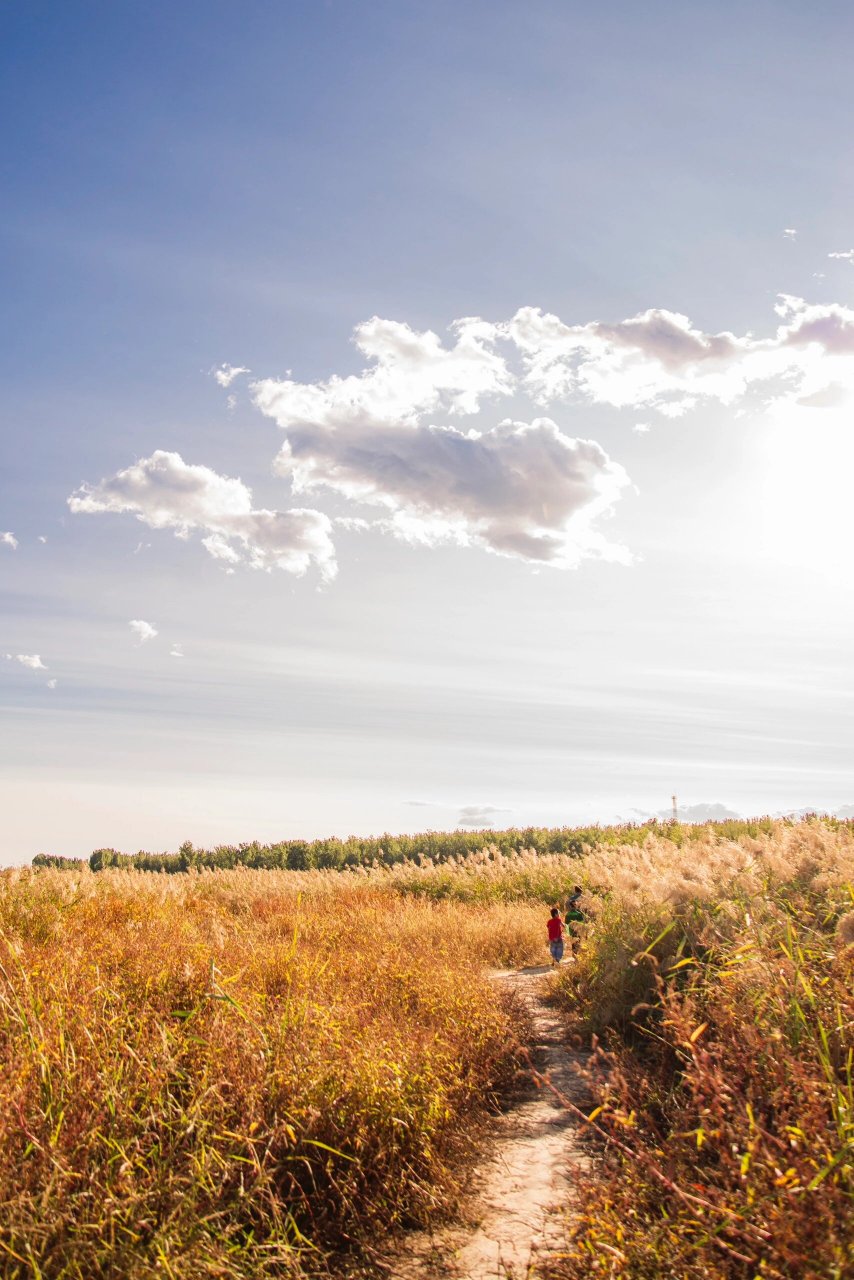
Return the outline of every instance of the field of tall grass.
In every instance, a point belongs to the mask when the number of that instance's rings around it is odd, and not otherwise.
[[[369,1272],[390,1231],[439,1223],[457,1204],[489,1113],[512,1085],[528,1034],[526,1014],[489,981],[488,969],[543,961],[545,908],[580,882],[587,917],[574,959],[550,981],[572,1039],[591,1047],[589,1120],[578,1117],[597,1158],[567,1217],[567,1247],[540,1272],[557,1280],[589,1276],[841,1280],[854,1274],[854,833],[845,823],[765,823],[748,828],[648,831],[564,855],[498,849],[344,870],[198,870],[171,876],[136,870],[43,867],[0,873],[0,1275],[48,1280],[314,1276]]]
[[[345,878],[333,873],[209,872],[177,878],[126,872],[74,873],[6,872],[0,880],[0,1272],[14,1277],[241,1277],[326,1272],[325,1256],[333,1249],[368,1250],[389,1228],[428,1221],[455,1200],[464,1148],[514,1071],[524,1017],[501,999],[483,973],[486,966],[522,962],[538,949],[540,911],[531,906],[449,904],[395,893],[369,876]]]
[[[565,1252],[548,1273],[556,1280],[600,1274],[611,1276],[831,1280],[854,1276],[854,837],[850,828],[814,822],[777,825],[770,833],[729,842],[713,836],[680,851],[652,836],[640,850],[597,851],[584,862],[585,903],[591,920],[575,964],[556,978],[556,995],[581,1042],[600,1046],[589,1073],[593,1099],[591,1138],[602,1159],[597,1177],[581,1192]]]

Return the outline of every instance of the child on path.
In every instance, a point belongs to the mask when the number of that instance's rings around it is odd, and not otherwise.
[[[583,892],[580,886],[576,885],[573,891],[567,898],[565,906],[565,914],[564,919],[570,933],[574,935],[577,933],[576,924],[585,921],[585,916],[578,904]]]
[[[565,910],[568,912],[577,906],[577,904],[583,893],[581,886],[575,885],[572,891],[568,893],[565,906]]]
[[[564,947],[563,936],[565,927],[560,917],[560,913],[558,907],[552,907],[547,926],[549,945],[553,966],[559,965],[563,957]]]

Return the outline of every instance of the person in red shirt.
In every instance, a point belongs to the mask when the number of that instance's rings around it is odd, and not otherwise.
[[[564,924],[560,917],[560,913],[558,907],[552,907],[547,926],[550,952],[553,966],[559,965],[562,959],[564,951],[563,937],[565,930]]]

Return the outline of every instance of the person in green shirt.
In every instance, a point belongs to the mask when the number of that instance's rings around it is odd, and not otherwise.
[[[577,933],[573,925],[585,921],[585,915],[578,904],[583,892],[582,888],[576,884],[573,890],[568,896],[565,905],[565,914],[564,919],[567,926],[572,934]]]

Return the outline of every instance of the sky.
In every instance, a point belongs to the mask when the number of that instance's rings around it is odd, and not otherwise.
[[[854,100],[849,76],[854,14],[846,3],[583,4],[574,0],[448,0],[125,3],[32,0],[0,10],[0,257],[0,698],[2,773],[0,865],[112,846],[127,852],[331,835],[640,820],[677,802],[689,816],[774,813],[806,807],[845,812],[854,803],[852,505],[854,366]]]

